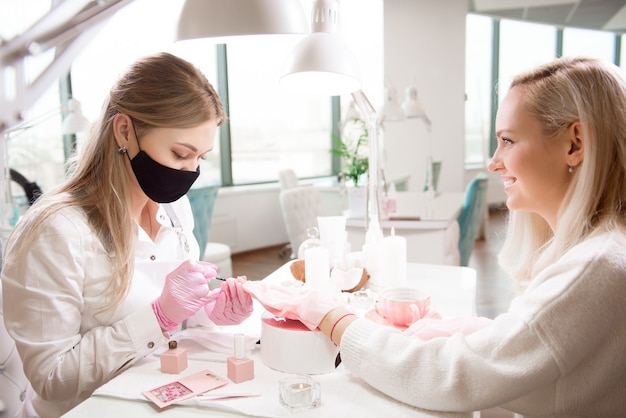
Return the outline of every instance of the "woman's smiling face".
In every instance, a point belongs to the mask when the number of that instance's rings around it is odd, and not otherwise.
[[[509,209],[538,213],[554,228],[558,211],[565,194],[571,175],[568,171],[567,159],[571,145],[569,140],[574,131],[573,125],[555,137],[546,137],[541,121],[526,110],[523,89],[514,86],[508,93],[499,107],[496,120],[496,131],[498,146],[488,166],[489,171],[499,172],[504,185],[504,191],[508,194],[507,205]]]

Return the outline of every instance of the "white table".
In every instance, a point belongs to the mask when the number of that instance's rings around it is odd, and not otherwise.
[[[465,197],[465,193],[439,193],[433,196],[425,192],[397,192],[397,212],[388,219],[381,219],[381,226],[385,236],[390,235],[391,228],[395,229],[395,234],[405,237],[407,241],[407,260],[410,262],[455,265],[459,264],[458,244],[459,238],[459,228],[457,220]],[[358,251],[363,247],[367,227],[365,219],[348,217],[346,227],[350,244],[353,251]]]
[[[138,393],[174,379],[174,375],[165,375],[158,372],[158,358],[150,356],[111,381],[105,387],[123,386],[132,388],[130,399],[124,399],[112,393],[111,389],[94,395],[63,416],[70,418],[108,418],[116,416],[131,416],[135,418],[156,416],[165,417],[190,417],[201,416],[224,417],[245,416],[288,417],[290,413],[278,403],[278,380],[289,375],[271,369],[262,364],[258,351],[251,356],[255,361],[255,380],[235,385],[225,385],[223,392],[245,392],[251,390],[261,390],[261,397],[207,402],[190,401],[191,405],[175,405],[160,411],[150,403],[142,399]],[[322,406],[298,415],[302,417],[381,416],[383,411],[396,416],[447,418],[471,418],[473,413],[441,413],[417,410],[385,396],[349,374],[341,366],[332,373],[313,376],[322,384]],[[470,315],[475,313],[476,272],[471,268],[409,263],[407,267],[408,284],[429,291],[432,297],[431,306],[445,316]],[[221,362],[227,355],[196,348],[189,347],[189,367],[183,375],[208,368],[221,376],[226,376],[226,366]],[[264,310],[257,304],[254,315],[238,327],[229,327],[229,332],[236,332],[239,328],[249,335],[256,329],[260,334],[260,317]],[[265,279],[277,283],[292,280],[288,262]],[[359,401],[368,398],[366,404]]]

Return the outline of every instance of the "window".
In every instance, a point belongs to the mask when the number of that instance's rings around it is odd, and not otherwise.
[[[23,112],[23,123],[17,125],[3,135],[9,140],[7,144],[8,166],[18,171],[29,180],[37,183],[44,190],[50,189],[64,178],[64,166],[63,140],[60,129],[62,119],[58,84],[47,89],[32,107]],[[50,8],[51,0],[29,0],[26,7],[20,2],[3,2],[0,17],[0,35],[2,39],[10,39],[27,29],[44,15]],[[53,59],[55,51],[47,51],[40,55],[28,58],[24,63],[24,75],[27,82],[32,82]],[[12,101],[17,94],[15,80],[16,74],[13,68],[4,68],[0,80],[3,84],[0,89]],[[16,197],[23,196],[23,191],[15,184],[11,184],[12,192]]]
[[[499,25],[493,26],[494,19],[488,17],[469,14],[467,19],[466,50],[466,146],[465,161],[467,165],[485,164],[489,157],[495,150],[495,139],[490,137],[495,115],[491,108],[492,104],[497,106],[496,99],[501,100],[506,93],[513,77],[519,73],[554,59],[561,50],[563,56],[572,55],[588,55],[614,62],[616,58],[616,35],[610,32],[567,28],[563,29],[563,36],[559,39],[557,26],[539,24],[503,19],[499,21]],[[498,77],[495,87],[491,85],[491,56],[498,56],[494,69]],[[500,28],[498,33],[491,34],[490,27]],[[624,56],[624,46],[622,42],[620,53]],[[494,55],[494,45],[500,46]]]
[[[466,134],[465,147],[465,164],[481,164],[488,156],[487,146],[489,142],[491,114],[491,86],[492,50],[491,45],[492,35],[492,19],[487,17],[469,14],[466,21],[467,28],[466,49],[466,80],[465,125]]]
[[[531,69],[556,58],[556,38],[557,32],[554,26],[509,20],[501,20],[500,25],[499,75],[497,88],[500,100],[504,97],[514,76],[523,71]]]
[[[574,28],[565,28],[563,31],[563,56],[586,55],[595,57],[614,62],[615,44],[615,34],[610,32],[580,29]]]
[[[273,39],[269,40],[262,39],[244,43],[236,43],[227,46],[230,113],[231,152],[233,184],[241,184],[276,181],[279,169],[292,168],[299,177],[327,176],[331,174],[331,102],[329,97],[305,96],[286,91],[278,84],[286,58],[297,42]]]

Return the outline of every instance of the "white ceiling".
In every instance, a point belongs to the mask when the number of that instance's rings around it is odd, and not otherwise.
[[[608,30],[626,34],[626,0],[470,0],[470,12],[489,15],[496,17],[524,20],[531,22],[544,23],[562,26],[601,30]]]

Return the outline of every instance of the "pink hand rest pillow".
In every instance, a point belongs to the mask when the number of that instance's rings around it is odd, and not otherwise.
[[[404,331],[405,334],[411,336],[419,338],[424,341],[439,337],[445,337],[450,336],[456,333],[461,333],[464,335],[469,335],[491,324],[492,320],[484,317],[456,317],[443,319],[429,318],[428,317],[417,321]]]

